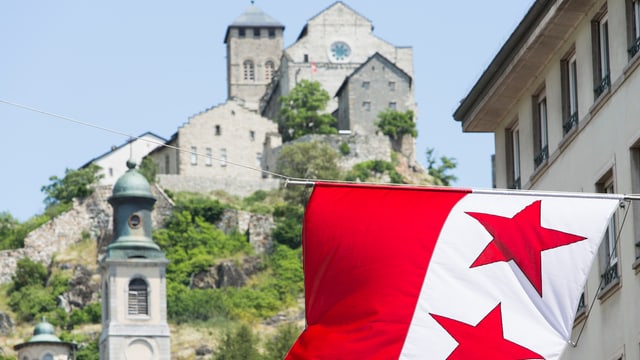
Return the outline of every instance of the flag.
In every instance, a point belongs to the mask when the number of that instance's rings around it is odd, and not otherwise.
[[[306,208],[303,226],[303,253],[306,327],[287,355],[287,359],[558,359],[569,340],[580,294],[610,217],[622,197],[599,194],[538,194],[522,192],[477,191],[461,189],[316,183]]]
[[[314,72],[314,75],[317,71],[317,68],[316,63],[312,61],[310,64],[311,66],[311,70],[313,74]]]

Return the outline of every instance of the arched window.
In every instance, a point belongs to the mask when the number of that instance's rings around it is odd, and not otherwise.
[[[255,80],[255,72],[254,65],[253,61],[249,60],[245,60],[243,64],[244,76],[244,80]]]
[[[275,68],[274,62],[270,60],[265,63],[265,79],[266,81],[270,81],[272,78],[274,74]]]
[[[48,353],[44,355],[42,359],[45,360],[53,360],[53,355],[49,353]]]
[[[148,287],[146,281],[140,278],[134,278],[129,282],[128,293],[128,315],[148,315]]]

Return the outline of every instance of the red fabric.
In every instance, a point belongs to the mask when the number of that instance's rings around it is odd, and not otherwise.
[[[307,327],[287,355],[287,359],[394,359],[400,355],[432,253],[441,228],[452,207],[470,191],[458,189],[439,189],[317,183],[306,209],[303,230],[306,315]]]

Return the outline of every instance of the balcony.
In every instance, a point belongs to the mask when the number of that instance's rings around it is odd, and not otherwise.
[[[602,95],[606,90],[610,88],[611,84],[610,79],[610,74],[607,73],[601,80],[599,84],[594,88],[594,94],[596,99]]]
[[[539,167],[541,164],[547,160],[549,155],[548,152],[548,146],[545,145],[542,149],[534,158],[534,162],[535,168]]]
[[[629,48],[628,51],[630,58],[632,58],[637,54],[640,49],[640,38],[639,36]]]
[[[577,126],[578,122],[578,113],[576,110],[568,119],[568,120],[563,123],[563,134],[565,135],[575,127]]]
[[[617,262],[612,265],[611,265],[601,274],[601,278],[602,282],[601,289],[605,289],[611,284],[615,281],[619,279],[619,276],[617,268]]]

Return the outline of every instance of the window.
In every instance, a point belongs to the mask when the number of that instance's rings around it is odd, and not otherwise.
[[[571,55],[564,59],[561,63],[562,91],[563,121],[563,134],[566,134],[578,125],[578,100],[577,65],[575,53],[572,52]]]
[[[640,138],[630,150],[631,166],[631,192],[635,194],[640,193]],[[630,206],[632,207],[633,221],[633,230],[635,242],[635,261],[633,265],[637,269],[640,265],[640,201],[631,201]]]
[[[263,153],[260,152],[256,153],[256,162],[257,166],[261,166],[262,162],[262,154]]]
[[[515,126],[506,130],[507,162],[507,176],[508,188],[513,189],[521,189],[520,168],[520,153],[519,130],[516,124]]]
[[[212,149],[208,147],[206,149],[205,165],[207,166],[211,166],[212,164]]]
[[[225,166],[227,165],[227,155],[226,148],[221,148],[223,149],[220,149],[221,154],[220,159],[220,165],[224,167]]]
[[[130,281],[128,289],[128,315],[148,315],[148,290],[146,281],[140,278],[135,278]]]
[[[274,28],[269,28],[268,31],[268,37],[271,38],[275,38],[276,34],[276,32]]]
[[[243,68],[244,80],[255,80],[255,69],[253,61],[249,60],[245,60],[243,64]]]
[[[303,62],[306,63],[310,62],[309,61],[309,57],[308,54],[304,54],[303,58]]]
[[[603,9],[596,20],[592,21],[592,36],[594,79],[594,97],[597,98],[610,88],[610,82],[609,47],[609,39],[608,18],[606,13],[606,9]]]
[[[370,82],[368,81],[363,81],[362,84],[362,88],[368,90],[370,86]]]
[[[49,353],[48,353],[44,355],[42,359],[43,360],[53,360],[53,355]]]
[[[616,218],[615,214],[610,218],[610,222],[605,232],[600,251],[600,264],[601,286],[602,289],[608,288],[619,280],[618,265],[616,227]],[[613,171],[611,169],[603,179],[596,184],[597,191],[601,193],[614,193]]]
[[[170,172],[170,157],[167,153],[164,158],[165,162],[165,174],[169,174]]]
[[[389,80],[388,85],[390,91],[395,91],[396,89],[396,82],[394,81],[390,81]]]
[[[197,165],[197,147],[193,146],[191,148],[191,165]]]
[[[270,60],[265,63],[265,79],[266,81],[270,81],[273,77],[275,70],[275,66],[273,61]]]
[[[246,29],[244,28],[240,28],[239,27],[238,32],[240,38],[244,38],[246,35]]]
[[[544,89],[533,97],[533,109],[534,143],[534,165],[536,169],[547,160],[549,155],[548,144],[547,113],[547,102]]]
[[[640,49],[640,0],[626,0],[627,25],[628,51],[629,57],[632,58],[637,54]]]
[[[113,168],[110,167],[108,170],[108,172],[110,177],[113,177]]]
[[[250,139],[251,141],[255,141],[255,131],[251,130],[249,132]]]
[[[215,134],[216,136],[220,136],[221,134],[221,126],[219,125],[215,125]]]
[[[261,32],[260,28],[253,28],[253,37],[255,38],[259,38],[261,33]]]
[[[371,107],[371,102],[369,101],[364,101],[363,103],[362,101],[362,106],[363,110],[368,111],[370,111]]]
[[[397,106],[397,103],[395,102],[390,102],[388,105],[389,109],[394,110],[396,110]]]

